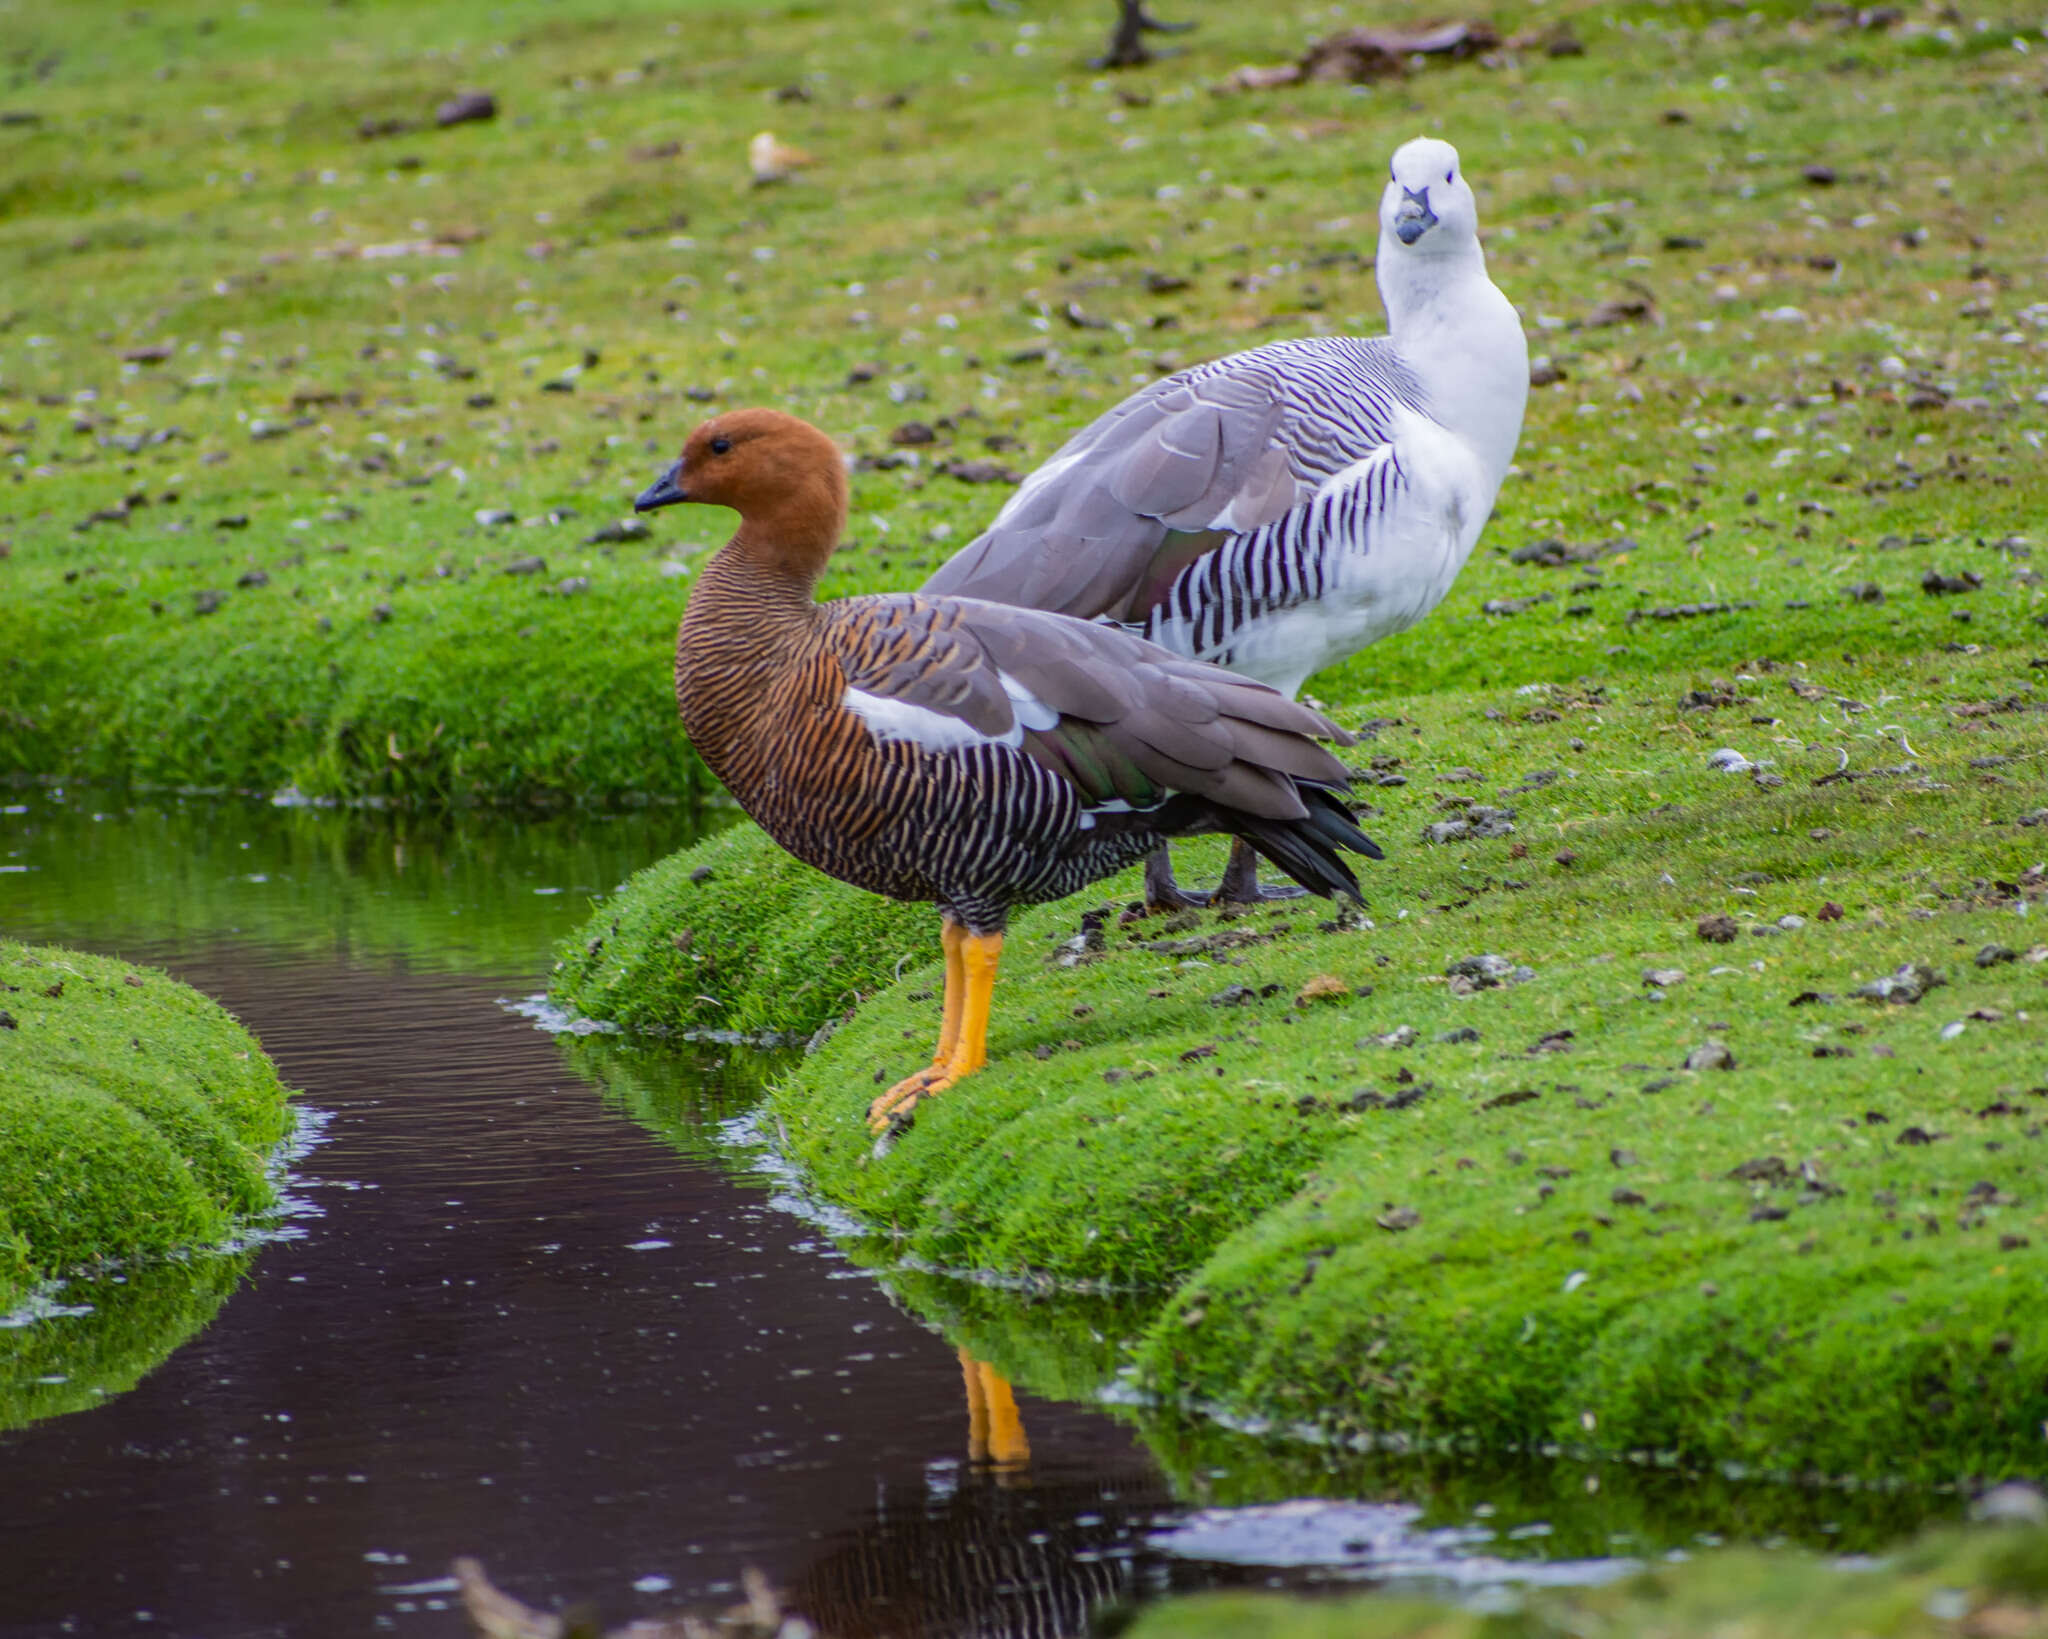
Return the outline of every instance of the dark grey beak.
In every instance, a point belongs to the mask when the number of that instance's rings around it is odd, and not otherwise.
[[[1429,206],[1427,187],[1419,192],[1403,188],[1404,198],[1396,212],[1395,233],[1404,245],[1412,246],[1439,220]]]
[[[686,502],[690,499],[680,482],[681,464],[680,459],[658,479],[635,499],[634,507],[635,513],[646,512],[667,506]]]

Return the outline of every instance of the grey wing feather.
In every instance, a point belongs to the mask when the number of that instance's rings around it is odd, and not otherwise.
[[[980,734],[998,739],[1012,730],[1016,716],[999,674],[978,642],[957,632],[958,615],[945,604],[909,594],[888,594],[848,599],[825,607],[837,641],[831,645],[849,686],[861,692],[961,720]]]
[[[1129,606],[1166,534],[1219,526],[1240,533],[1273,522],[1307,500],[1324,479],[1390,439],[1386,424],[1394,402],[1419,404],[1419,389],[1384,340],[1310,338],[1270,345],[1192,368],[1145,388],[1079,432],[1027,480],[986,531],[926,581],[927,593],[976,597],[1082,616],[1143,614]]]
[[[1123,450],[1116,465],[1108,471],[1106,489],[1111,498],[1131,512],[1160,518],[1198,504],[1214,485],[1222,449],[1222,420],[1216,406],[1195,402],[1157,419]]]
[[[1297,488],[1283,452],[1275,447],[1282,411],[1264,371],[1192,381],[1174,377],[1155,385],[1081,431],[1025,482],[986,533],[927,581],[926,592],[979,597],[1090,617],[1125,604],[1173,520],[1209,520],[1226,511],[1248,483],[1267,512],[1294,504]]]
[[[1063,720],[1088,724],[1152,781],[1271,818],[1299,817],[1304,811],[1292,776],[1345,787],[1349,773],[1316,739],[1350,743],[1352,738],[1321,715],[1266,686],[1213,666],[1185,660],[1118,627],[1086,623],[1046,612],[968,599],[931,601],[958,614],[958,631],[978,644],[990,664]]]
[[[1306,811],[1291,780],[1298,777],[1344,787],[1348,772],[1315,741],[1352,739],[1320,714],[1259,683],[1199,662],[1188,661],[1123,630],[1032,609],[969,599],[897,594],[849,599],[826,607],[838,640],[831,645],[851,688],[957,719],[995,741],[1013,734],[1020,718],[1015,690],[1058,718],[1046,732],[1056,734],[1068,723],[1085,725],[1158,787],[1201,796],[1272,819],[1298,818]]]

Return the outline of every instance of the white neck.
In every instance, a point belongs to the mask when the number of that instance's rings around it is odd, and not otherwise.
[[[1383,239],[1376,266],[1377,281],[1388,313],[1390,339],[1429,397],[1433,417],[1471,446],[1489,480],[1489,504],[1513,457],[1522,425],[1529,383],[1527,343],[1515,310],[1487,275],[1483,252],[1475,239],[1459,251],[1422,256],[1409,253]]]

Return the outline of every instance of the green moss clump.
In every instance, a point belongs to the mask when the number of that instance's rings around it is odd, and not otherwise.
[[[2044,895],[2029,794],[1983,776],[1983,701],[2018,696],[2014,658],[1991,654],[1887,665],[1882,679],[1917,760],[1848,782],[1819,740],[1838,698],[1783,662],[1750,662],[1752,714],[1783,725],[1781,775],[1734,779],[1711,768],[1682,691],[1615,697],[1592,681],[1533,709],[1512,690],[1381,699],[1401,722],[1359,751],[1379,778],[1369,825],[1392,845],[1364,874],[1374,926],[1350,925],[1319,904],[1110,928],[1105,952],[1076,966],[1061,953],[1082,908],[1135,895],[1136,873],[1013,920],[993,1017],[989,1069],[919,1110],[915,1129],[878,1157],[861,1117],[875,1089],[921,1064],[937,1024],[937,951],[888,982],[930,915],[824,885],[749,832],[673,862],[603,909],[589,940],[616,987],[569,992],[588,1011],[670,1019],[686,995],[723,996],[745,1024],[812,1026],[823,1011],[814,976],[841,973],[870,998],[770,1092],[783,1132],[820,1190],[932,1265],[1149,1293],[1135,1361],[1158,1396],[1347,1434],[1395,1430],[1511,1448],[1654,1454],[1692,1467],[1926,1481],[2033,1472],[2048,1401],[2048,1247],[2037,1180],[2048,1109],[2034,1027],[2048,962],[2013,903]],[[1463,789],[1510,791],[1518,834],[1439,848],[1418,839]],[[1531,978],[1462,995],[1445,970],[1482,951],[1529,969]],[[1881,1003],[1856,992],[1910,963],[1941,979],[1916,1003]],[[711,963],[684,968],[668,936],[679,923],[716,929]],[[2007,756],[2042,747],[2038,713],[2013,711]],[[1217,848],[1179,850],[1190,882],[1217,869]],[[1319,976],[1342,980],[1336,1000],[1297,1001]]]
[[[1980,1180],[2016,1191],[2035,1158],[1952,1154],[1947,1165],[1846,1144],[1824,1177],[1843,1196],[1815,1197],[1795,1182],[1757,1191],[1728,1175],[1761,1140],[1674,1133],[1633,1123],[1649,1206],[1617,1209],[1598,1125],[1578,1143],[1559,1133],[1541,1152],[1558,1183],[1545,1199],[1540,1178],[1460,1175],[1446,1150],[1481,1150],[1477,1135],[1438,1130],[1383,1157],[1372,1139],[1335,1149],[1295,1199],[1248,1228],[1206,1264],[1151,1329],[1139,1353],[1150,1375],[1179,1395],[1262,1404],[1340,1432],[1399,1429],[1431,1436],[1486,1429],[1497,1442],[1662,1455],[1756,1472],[1884,1475],[1925,1481],[2038,1471],[2039,1431],[2048,1412],[2048,1302],[2022,1238],[1972,1222],[1969,1192]],[[1928,1208],[1906,1239],[1887,1200],[1903,1198]],[[1397,1192],[1421,1222],[1392,1235],[1387,1202]],[[1802,1135],[1802,1154],[1824,1155],[1817,1122]],[[1450,1165],[1421,1166],[1423,1145]],[[1551,1124],[1521,1123],[1529,1143]]]
[[[1803,1553],[1724,1549],[1680,1563],[1660,1564],[1606,1587],[1526,1590],[1509,1609],[1483,1613],[1404,1597],[1294,1598],[1231,1592],[1168,1602],[1143,1610],[1124,1631],[1134,1639],[1503,1639],[1567,1639],[1592,1632],[1625,1639],[1705,1639],[1738,1634],[1750,1639],[1938,1639],[1960,1634],[2028,1636],[2048,1632],[2048,1530],[2037,1528],[1933,1532],[1895,1557],[1853,1566]]]
[[[757,827],[741,822],[640,872],[614,896],[599,903],[587,925],[560,946],[550,994],[580,1012],[639,1030],[719,1029],[811,1033],[893,980],[905,965],[937,956],[939,920],[931,907],[893,903],[829,879],[776,847]]]
[[[158,971],[75,952],[0,941],[0,1048],[5,1048],[7,1075],[0,1083],[0,1306],[13,1301],[32,1283],[100,1262],[220,1241],[240,1221],[275,1204],[264,1158],[290,1129],[287,1094],[259,1045],[214,1002]]]

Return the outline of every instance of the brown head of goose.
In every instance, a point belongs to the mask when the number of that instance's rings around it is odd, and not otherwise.
[[[1064,897],[1144,856],[1172,836],[1228,831],[1315,893],[1358,895],[1341,850],[1380,857],[1341,801],[1348,776],[1316,739],[1349,740],[1333,723],[1261,683],[1175,655],[1118,627],[966,598],[891,593],[817,603],[812,593],[846,522],[847,483],[840,452],[823,433],[786,413],[757,409],[724,414],[693,431],[679,459],[635,504],[642,510],[691,501],[736,509],[740,528],[701,571],[678,634],[675,681],[679,712],[695,747],[745,810],[785,849],[834,877],[890,897],[938,904],[947,974],[940,1040],[931,1065],[876,1099],[869,1115],[877,1127],[983,1065],[989,1004],[1005,922],[1013,907]]]

